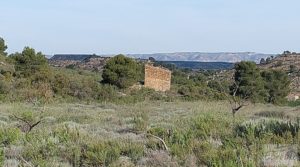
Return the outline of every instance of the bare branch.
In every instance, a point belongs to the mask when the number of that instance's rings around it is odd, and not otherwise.
[[[22,156],[18,157],[20,158],[20,160],[24,162],[27,166],[32,167],[33,167],[33,165],[25,160]]]
[[[19,117],[15,115],[12,116],[19,120],[25,123],[27,127],[28,128],[23,128],[23,130],[21,131],[28,133],[36,126],[40,123],[41,123],[41,120],[37,121],[36,123],[32,123],[23,118]]]
[[[35,123],[32,125],[30,125],[29,132],[42,121],[40,119],[39,121]]]
[[[30,122],[29,122],[26,120],[15,115],[13,115],[16,119],[20,120],[27,124],[29,126],[30,126]]]
[[[166,144],[165,141],[161,138],[157,136],[150,134],[151,133],[146,133],[146,135],[150,136],[159,140],[160,142],[161,140],[161,142],[164,146],[167,152],[168,150],[169,152],[169,149]]]

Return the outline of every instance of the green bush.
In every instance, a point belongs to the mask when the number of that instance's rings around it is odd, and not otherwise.
[[[234,130],[236,136],[242,137],[245,138],[257,138],[262,139],[270,134],[277,137],[284,139],[279,141],[289,141],[290,137],[294,138],[295,140],[298,136],[300,127],[300,121],[298,120],[295,122],[289,121],[269,120],[262,120],[262,121],[255,123],[249,123],[237,125]],[[277,142],[276,138],[274,138],[270,141]]]
[[[241,99],[250,100],[253,102],[264,102],[267,94],[267,92],[265,89],[264,81],[260,73],[260,70],[255,63],[255,62],[246,61],[242,61],[242,62],[235,64],[234,82],[231,87],[231,95],[235,94],[235,95],[240,97]]]
[[[134,143],[130,141],[125,141],[125,142],[120,144],[121,146],[121,155],[126,156],[130,158],[131,158],[132,162],[136,162],[135,163],[144,156],[144,145],[140,143]]]
[[[4,156],[4,151],[2,147],[0,147],[0,166],[3,166],[4,164],[5,157]]]
[[[7,81],[3,80],[0,80],[0,94],[8,94],[10,90],[10,85]]]
[[[264,111],[254,114],[257,116],[271,118],[286,118],[287,116],[284,111]]]
[[[140,112],[135,114],[133,121],[134,125],[133,129],[138,132],[143,132],[147,131],[148,126],[149,122],[148,112],[147,114],[144,110],[144,112]]]
[[[300,100],[295,100],[297,101],[288,101],[285,103],[287,106],[294,107],[300,106]]]
[[[267,98],[267,102],[275,104],[283,104],[285,101],[286,96],[289,94],[290,90],[290,82],[291,82],[288,76],[285,72],[277,70],[270,70],[268,71],[263,71],[261,75],[262,75],[263,78],[265,83],[265,88],[268,94]]]
[[[117,89],[115,86],[111,85],[108,85],[107,84],[99,86],[97,93],[98,99],[102,101],[114,101],[114,100],[117,96]]]
[[[131,86],[140,80],[142,75],[142,66],[136,62],[132,59],[124,56],[125,55],[118,55],[108,60],[108,61],[104,67],[103,74],[102,73],[103,82],[118,86],[120,88],[127,88]]]
[[[119,158],[121,153],[120,146],[118,143],[114,142],[100,142],[96,143],[93,143],[86,146],[86,149],[83,150],[82,156],[83,166],[107,166],[111,163]]]
[[[0,128],[0,145],[9,146],[7,145],[15,144],[19,141],[22,135],[20,130],[16,128]]]
[[[52,75],[46,58],[41,52],[36,53],[34,49],[29,47],[25,47],[22,53],[16,53],[10,56],[14,61],[15,63],[16,74],[20,77],[32,78],[30,79],[35,82],[44,81],[49,81]]]

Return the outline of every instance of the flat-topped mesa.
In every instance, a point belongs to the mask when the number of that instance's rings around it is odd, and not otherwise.
[[[154,89],[156,91],[166,91],[170,90],[171,86],[171,71],[167,69],[160,67],[155,67],[151,64],[147,63],[149,64],[145,64],[145,82],[144,86],[148,88]]]
[[[55,61],[59,60],[63,61],[61,60],[77,61],[84,61],[82,60],[86,59],[90,57],[92,57],[95,55],[89,54],[55,54],[54,56],[49,59],[51,60],[55,60]]]
[[[49,64],[55,67],[66,67],[70,65],[76,65],[80,63],[82,61],[88,58],[93,56],[94,55],[86,54],[55,54],[54,56],[49,59]]]

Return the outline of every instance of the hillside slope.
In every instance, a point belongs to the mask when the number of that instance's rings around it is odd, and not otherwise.
[[[109,57],[104,57],[93,55],[54,55],[53,57],[49,59],[49,64],[56,67],[74,67],[86,70],[94,70],[101,71]]]
[[[300,67],[300,54],[281,54],[283,55],[279,55],[272,59],[270,59],[270,61],[263,64],[260,64],[260,67],[265,68],[272,69],[283,70],[287,72],[291,72],[291,73],[299,71]]]
[[[300,54],[294,53],[292,54],[285,54],[279,55],[269,61],[269,62],[262,64],[258,65],[263,69],[267,69],[282,70],[288,73],[290,77],[292,83],[291,84],[291,88],[292,92],[290,95],[290,97],[300,96]]]

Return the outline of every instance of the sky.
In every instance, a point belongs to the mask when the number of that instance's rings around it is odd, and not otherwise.
[[[1,0],[0,5],[0,37],[4,38],[9,48],[8,53],[19,52],[27,45],[49,55],[60,53],[90,53],[101,54],[179,52],[238,52],[247,51],[263,53],[280,53],[286,50],[300,52],[300,0],[294,0],[25,0]]]

